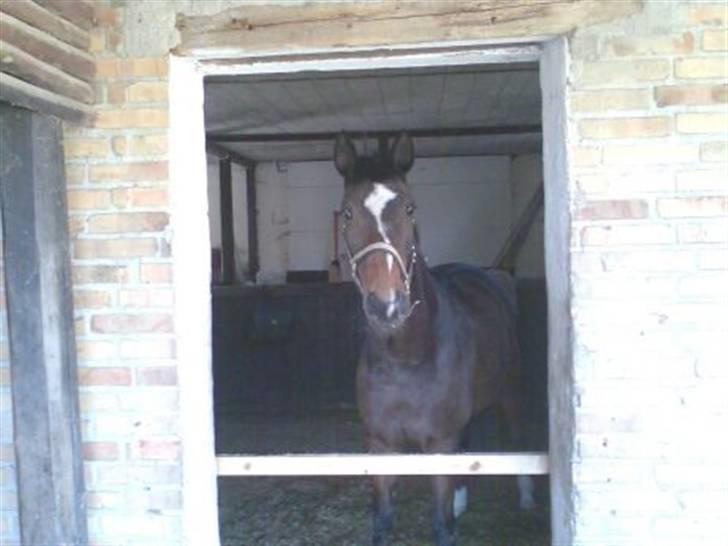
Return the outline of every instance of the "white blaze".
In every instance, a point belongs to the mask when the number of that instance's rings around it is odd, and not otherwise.
[[[382,214],[387,204],[392,200],[397,197],[396,193],[392,191],[383,184],[374,182],[373,189],[364,201],[364,205],[371,213],[374,217],[379,231],[385,243],[391,244],[389,238],[387,237],[382,219]]]

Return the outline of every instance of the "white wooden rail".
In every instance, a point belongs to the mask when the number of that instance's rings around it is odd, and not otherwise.
[[[463,454],[371,455],[367,454],[287,455],[262,456],[248,455],[217,455],[217,476],[351,476],[374,475],[420,476],[425,475],[544,475],[549,473],[549,459],[547,453],[534,452],[532,453],[481,453]]]

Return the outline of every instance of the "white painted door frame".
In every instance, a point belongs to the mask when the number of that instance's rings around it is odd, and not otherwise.
[[[246,59],[236,63],[176,57],[170,59],[170,183],[173,265],[183,456],[184,544],[219,546],[216,479],[220,475],[286,475],[445,474],[552,474],[552,536],[555,544],[570,544],[571,459],[572,431],[562,423],[571,421],[573,411],[562,394],[570,392],[571,343],[569,318],[562,316],[569,304],[568,255],[568,189],[566,165],[566,108],[565,104],[566,40],[556,39],[546,42],[515,45],[476,44],[463,48],[448,48],[446,44],[434,44],[413,49],[334,52],[324,58],[278,59],[274,56]],[[424,455],[381,456],[365,455],[346,456],[340,455],[215,457],[211,353],[210,244],[207,208],[203,77],[210,75],[230,75],[301,72],[305,71],[364,70],[419,66],[446,66],[531,61],[541,63],[543,102],[546,260],[549,291],[549,384],[551,444],[550,457],[543,453],[513,454]]]

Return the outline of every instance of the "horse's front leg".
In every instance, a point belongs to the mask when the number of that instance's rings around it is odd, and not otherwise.
[[[392,489],[396,478],[393,476],[372,476],[373,496],[373,538],[372,542],[373,546],[389,546],[389,536],[393,523],[394,511],[392,499]]]
[[[456,542],[456,523],[454,511],[454,495],[456,478],[452,476],[433,476],[434,504],[434,516],[433,527],[436,546],[455,546]]]

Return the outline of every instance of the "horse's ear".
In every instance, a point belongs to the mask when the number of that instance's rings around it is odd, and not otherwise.
[[[343,131],[337,138],[336,140],[334,152],[334,162],[338,171],[345,179],[352,174],[357,160],[356,150],[351,140]]]
[[[399,173],[404,174],[410,170],[414,162],[414,145],[411,137],[408,133],[404,132],[396,137],[392,146],[391,157],[393,166]]]

